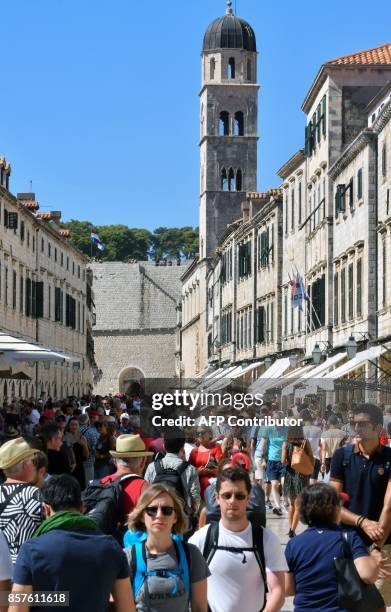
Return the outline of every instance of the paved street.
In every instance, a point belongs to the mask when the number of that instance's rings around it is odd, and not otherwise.
[[[272,512],[268,510],[267,513],[267,527],[273,531],[279,538],[285,550],[285,547],[289,539],[287,533],[288,535],[289,526],[286,513],[283,517],[276,517]],[[287,598],[284,606],[283,611],[289,611],[293,610],[293,598]],[[303,531],[304,527],[300,525],[297,532]]]

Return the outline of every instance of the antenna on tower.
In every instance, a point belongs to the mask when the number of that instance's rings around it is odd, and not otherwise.
[[[228,15],[232,15],[233,11],[232,10],[232,2],[231,0],[227,0],[227,5],[226,14]]]
[[[30,182],[30,194],[32,191],[33,182],[31,179]]]

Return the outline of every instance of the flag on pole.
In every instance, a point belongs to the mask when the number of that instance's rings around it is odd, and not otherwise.
[[[91,240],[97,247],[99,251],[103,252],[105,249],[104,245],[98,235],[95,231],[92,231],[90,235]]]
[[[303,308],[303,302],[309,299],[304,284],[303,280],[299,272],[297,272],[292,283],[292,299],[294,308],[298,307],[302,312]]]

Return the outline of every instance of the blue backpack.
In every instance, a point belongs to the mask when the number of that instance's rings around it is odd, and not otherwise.
[[[130,548],[131,555],[127,555],[130,560],[132,579],[133,593],[136,600],[142,588],[146,578],[153,576],[157,576],[165,578],[173,578],[174,580],[172,595],[175,596],[178,590],[178,578],[181,577],[190,601],[191,595],[189,564],[190,566],[188,547],[182,540],[181,536],[173,535],[172,539],[176,549],[177,556],[179,563],[177,568],[148,571],[147,569],[146,542],[147,536],[145,532],[133,532],[129,530],[125,535],[124,540],[125,547]]]

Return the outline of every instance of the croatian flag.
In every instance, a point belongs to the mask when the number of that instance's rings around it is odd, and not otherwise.
[[[96,232],[92,231],[90,237],[91,237],[91,241],[95,243],[99,251],[103,252],[105,248],[104,245],[100,239]]]
[[[303,310],[303,304],[304,300],[308,300],[308,295],[305,289],[304,283],[301,275],[297,272],[292,285],[292,299],[294,308],[298,307],[301,310]]]

